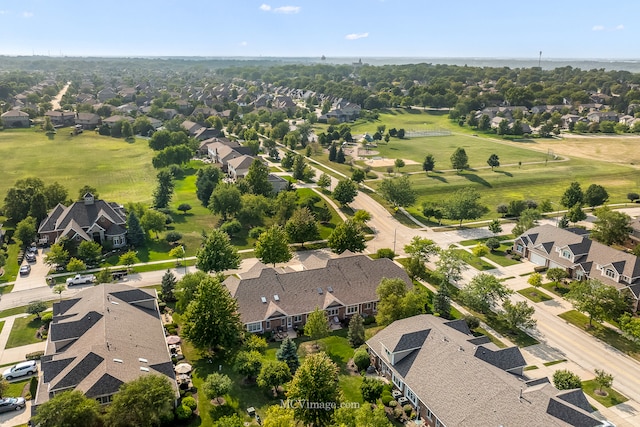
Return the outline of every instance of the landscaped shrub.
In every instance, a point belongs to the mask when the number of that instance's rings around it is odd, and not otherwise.
[[[259,237],[262,233],[266,231],[264,227],[253,227],[249,232],[249,237],[255,239],[259,238]]]
[[[369,325],[375,323],[375,316],[374,316],[368,315],[370,316],[363,317],[363,321],[364,325]]]
[[[53,313],[51,312],[46,312],[48,313],[44,313],[41,317],[41,320],[43,324],[47,324],[51,322],[53,318]]]
[[[392,249],[386,248],[382,248],[377,250],[376,255],[379,258],[387,258],[393,260],[396,255]]]
[[[29,353],[25,355],[25,359],[28,360],[38,360],[44,355],[44,351],[38,351],[30,353]]]
[[[470,315],[468,315],[464,317],[465,322],[466,322],[468,327],[472,330],[477,328],[480,326],[480,322],[478,318],[474,316]]]
[[[36,394],[38,385],[38,380],[37,375],[36,377],[32,377],[30,380],[29,389],[29,393],[32,397],[33,396]]]
[[[391,395],[389,394],[385,394],[383,393],[381,397],[381,402],[382,400],[383,405],[388,406],[393,399]]]
[[[389,407],[394,408],[398,406],[398,402],[395,400],[391,400],[388,405]]]
[[[403,406],[403,409],[406,415],[409,416],[411,413],[413,409],[411,405],[407,404]]]
[[[186,420],[190,418],[192,414],[192,410],[188,407],[184,405],[183,405],[176,407],[175,413],[178,420]]]
[[[197,403],[195,399],[193,397],[189,396],[182,399],[182,405],[187,407],[193,411],[197,408]]]
[[[173,243],[178,241],[182,238],[182,234],[176,231],[172,231],[174,230],[167,232],[166,237],[165,235],[165,240],[170,243]]]
[[[363,371],[367,369],[370,365],[370,356],[368,352],[364,349],[360,349],[355,352],[353,360],[359,371]]]
[[[404,410],[399,406],[395,407],[394,408],[393,413],[395,418],[398,419],[400,419],[404,414]]]

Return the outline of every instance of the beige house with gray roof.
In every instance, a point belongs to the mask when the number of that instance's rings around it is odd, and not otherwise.
[[[341,257],[327,260],[316,259],[314,263],[307,263],[305,268],[300,271],[287,270],[279,271],[261,264],[240,277],[231,275],[223,282],[231,294],[237,301],[242,323],[249,332],[261,333],[270,331],[300,329],[306,322],[307,316],[317,307],[325,311],[331,322],[337,323],[357,313],[364,315],[373,315],[376,311],[378,299],[376,289],[383,278],[399,278],[405,281],[408,289],[413,285],[403,268],[386,258],[374,260],[364,255],[355,255],[351,253],[344,253]]]
[[[368,350],[379,373],[389,379],[401,395],[397,400],[405,399],[414,408],[425,425],[441,427],[514,426],[575,426],[588,427],[606,425],[592,414],[591,407],[581,389],[559,391],[545,378],[532,380],[522,375],[526,363],[517,347],[499,349],[486,337],[473,337],[464,320],[451,321],[430,315],[419,315],[396,321],[367,341]]]
[[[102,404],[109,403],[121,385],[145,375],[158,375],[166,377],[175,389],[177,399],[179,395],[176,383],[174,369],[166,342],[155,290],[139,289],[123,284],[103,284],[94,287],[86,288],[72,298],[55,303],[44,355],[41,360],[41,371],[34,406],[41,405],[59,393],[68,390],[78,390]]]
[[[640,260],[635,255],[617,250],[588,238],[588,231],[580,229],[563,229],[548,225],[541,225],[528,230],[514,241],[513,251],[537,265],[549,268],[561,268],[567,271],[569,277],[576,280],[597,279],[620,290],[628,289],[634,297],[634,309],[637,310],[640,302]]]

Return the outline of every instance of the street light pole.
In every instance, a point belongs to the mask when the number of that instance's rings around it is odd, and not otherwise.
[[[395,255],[396,251],[396,240],[397,226],[394,230],[394,234],[393,247],[393,252]]]

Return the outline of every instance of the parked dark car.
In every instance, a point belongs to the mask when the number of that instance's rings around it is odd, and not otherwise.
[[[19,272],[21,276],[28,275],[31,271],[31,266],[28,264],[26,264],[21,266]]]
[[[21,397],[17,398],[8,398],[0,399],[0,413],[21,410],[25,408],[26,403],[24,398]]]

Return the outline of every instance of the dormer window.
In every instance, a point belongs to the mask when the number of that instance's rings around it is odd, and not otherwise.
[[[616,274],[614,270],[609,268],[608,268],[604,270],[605,277],[606,276],[613,279],[614,278],[616,277]]]
[[[563,258],[567,259],[571,259],[572,258],[572,254],[570,250],[566,249],[562,249],[560,256]]]

